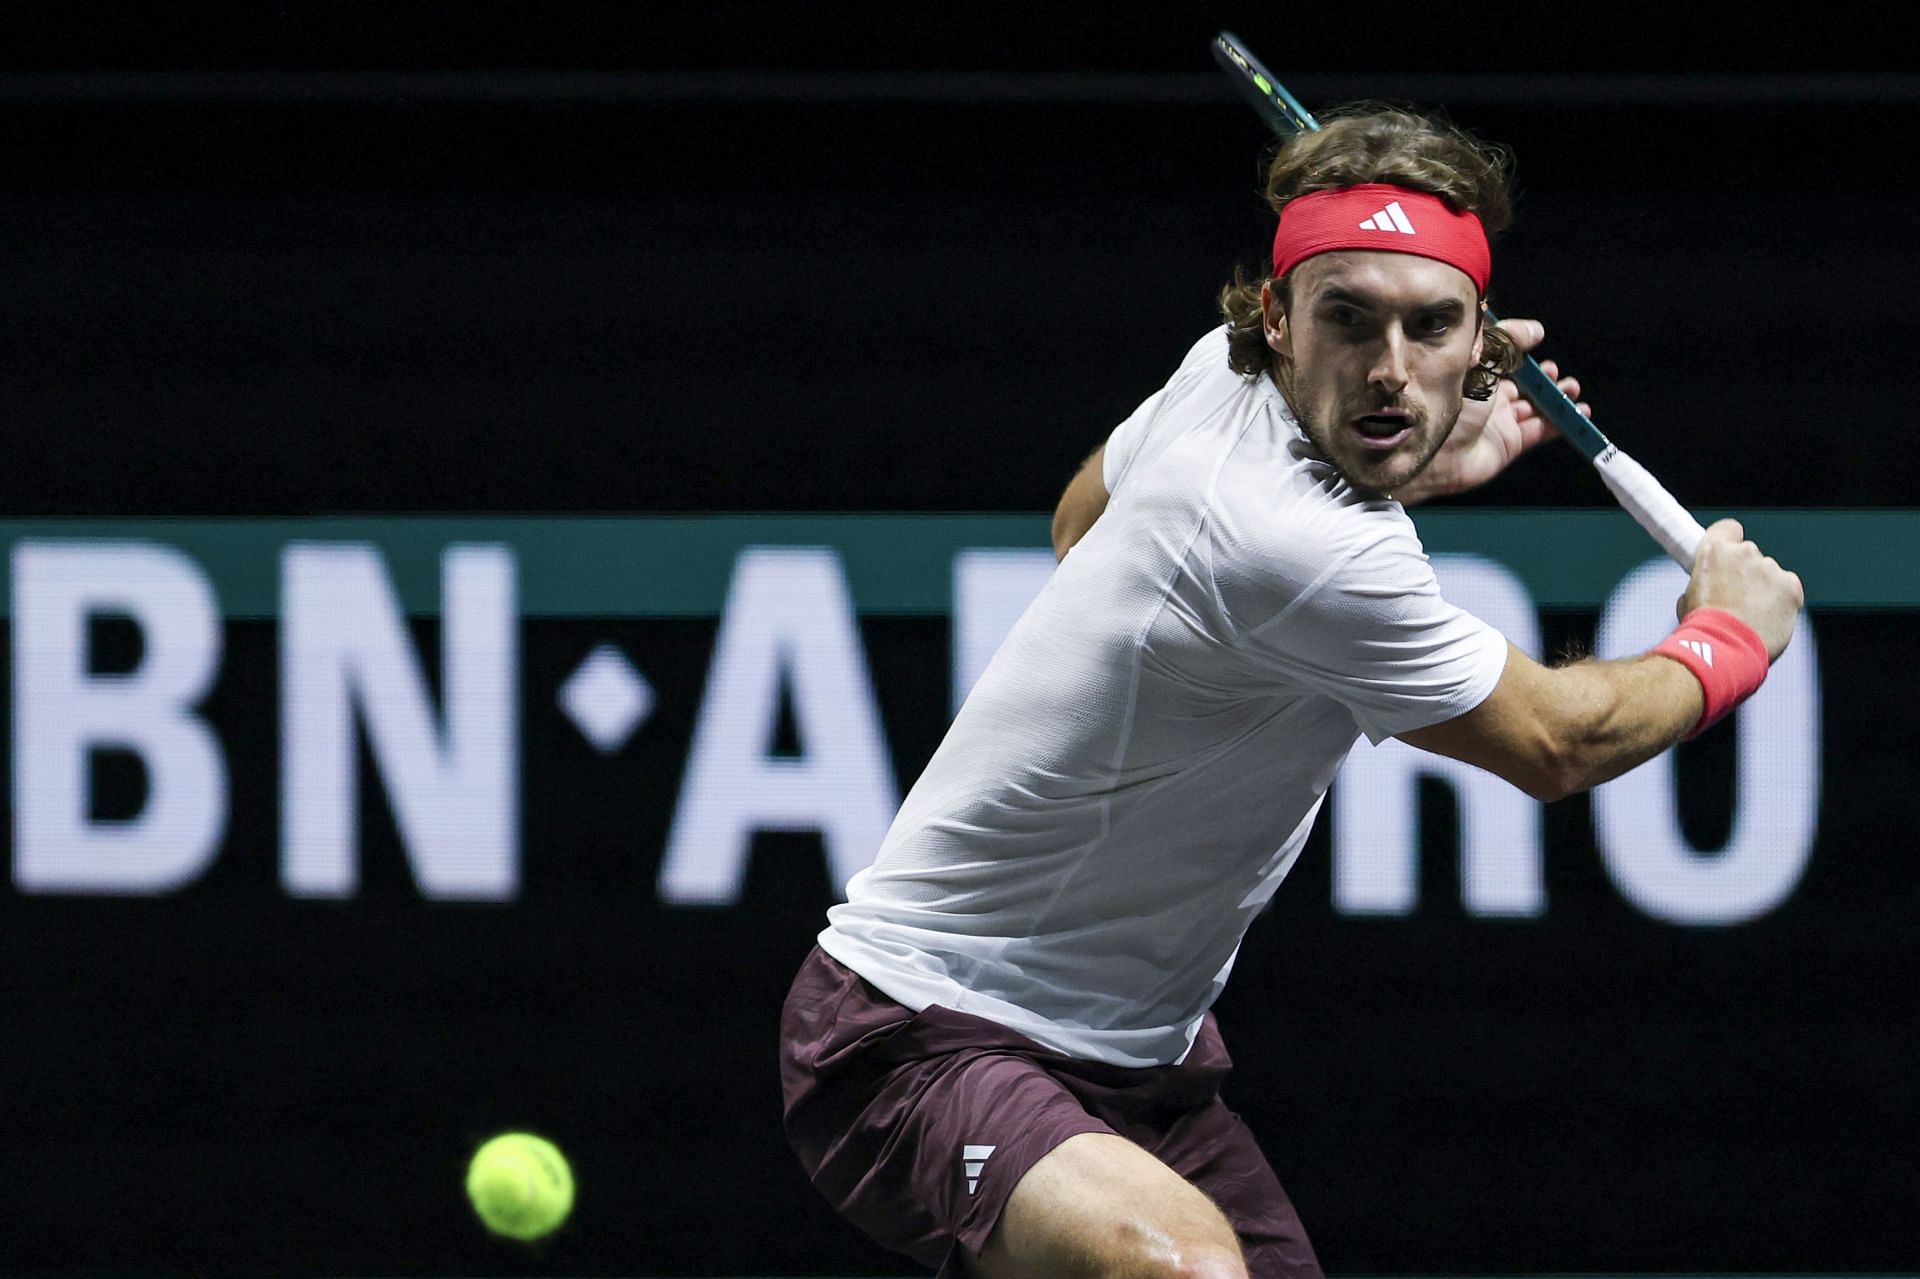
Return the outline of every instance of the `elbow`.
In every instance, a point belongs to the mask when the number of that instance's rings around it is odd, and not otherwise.
[[[1520,788],[1531,798],[1543,804],[1556,802],[1578,793],[1585,788],[1564,774],[1547,774],[1543,773],[1519,782]]]
[[[1593,783],[1585,760],[1564,738],[1543,734],[1529,755],[1529,764],[1522,776],[1511,779],[1531,798],[1542,803],[1557,802],[1589,789]]]

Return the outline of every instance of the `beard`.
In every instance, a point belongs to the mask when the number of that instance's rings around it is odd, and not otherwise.
[[[1451,434],[1464,404],[1459,398],[1435,415],[1419,402],[1402,396],[1390,400],[1372,392],[1344,399],[1326,419],[1304,408],[1297,412],[1302,428],[1320,454],[1336,467],[1353,488],[1371,497],[1387,497],[1419,475],[1432,461]],[[1369,444],[1355,423],[1371,414],[1403,414],[1406,425],[1398,441],[1384,447]]]

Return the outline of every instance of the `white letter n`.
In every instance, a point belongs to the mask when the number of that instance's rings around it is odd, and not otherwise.
[[[379,551],[371,545],[294,543],[284,552],[282,590],[282,876],[289,893],[309,897],[349,897],[357,890],[359,811],[354,723],[356,708],[363,720],[416,880],[427,898],[505,901],[518,887],[518,806],[517,637],[513,562],[504,546],[450,546],[443,556],[442,654],[444,726],[438,725]]]

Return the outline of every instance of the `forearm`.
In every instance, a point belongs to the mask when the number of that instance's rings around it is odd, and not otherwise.
[[[1544,667],[1510,646],[1507,667],[1496,690],[1480,706],[1456,719],[1401,735],[1408,744],[1485,768],[1544,802],[1560,799],[1618,776],[1680,741],[1698,722],[1704,705],[1700,683],[1685,667],[1664,657],[1645,655],[1614,661],[1586,660],[1555,668]]]
[[[1550,753],[1553,775],[1551,788],[1561,796],[1586,791],[1636,767],[1681,741],[1699,721],[1704,699],[1699,681],[1679,663],[1657,655],[1644,654],[1615,661],[1584,660],[1548,672],[1559,687],[1545,712],[1555,717],[1559,749]]]
[[[1712,526],[1700,545],[1688,589],[1680,604],[1682,625],[1650,654],[1614,661],[1583,661],[1550,670],[1509,644],[1506,666],[1493,692],[1476,708],[1451,720],[1401,735],[1410,745],[1483,767],[1544,801],[1560,798],[1611,780],[1669,747],[1704,723],[1721,718],[1762,685],[1770,663],[1785,649],[1805,597],[1801,581],[1744,540],[1738,523],[1727,519]]]

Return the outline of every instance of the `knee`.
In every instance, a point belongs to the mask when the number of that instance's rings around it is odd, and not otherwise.
[[[1183,1250],[1174,1265],[1167,1271],[1168,1279],[1248,1279],[1248,1273],[1240,1251],[1236,1246],[1230,1250],[1209,1244]]]
[[[1108,1251],[1098,1271],[1102,1276],[1149,1276],[1153,1279],[1249,1279],[1240,1248],[1230,1233],[1223,1241],[1210,1230],[1184,1234],[1153,1230],[1123,1229],[1121,1238]]]

